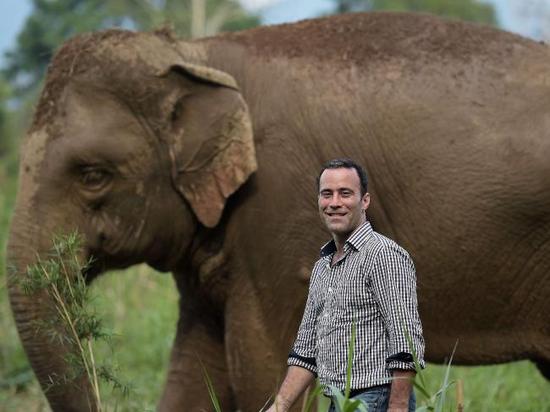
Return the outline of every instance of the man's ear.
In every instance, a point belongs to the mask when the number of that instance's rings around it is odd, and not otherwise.
[[[160,76],[177,78],[175,84],[181,84],[183,91],[172,105],[170,118],[172,135],[168,142],[169,150],[172,165],[172,180],[177,191],[186,199],[200,222],[205,226],[210,228],[217,225],[221,217],[227,198],[239,188],[257,168],[251,120],[247,106],[232,75],[207,67],[191,64],[179,63],[172,66]]]
[[[363,196],[362,199],[362,203],[363,209],[365,212],[368,208],[370,204],[370,195],[367,191]]]

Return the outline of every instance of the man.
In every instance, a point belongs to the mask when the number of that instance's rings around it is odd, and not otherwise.
[[[415,400],[411,382],[415,373],[413,359],[406,335],[408,333],[423,368],[424,341],[417,306],[415,269],[407,252],[391,240],[373,231],[365,213],[370,204],[370,196],[367,190],[367,176],[361,167],[350,159],[336,159],[325,164],[318,178],[318,202],[320,217],[333,238],[321,248],[321,257],[313,268],[306,307],[296,340],[288,359],[289,367],[284,381],[269,412],[286,412],[317,376],[325,389],[325,394],[331,396],[329,384],[343,391],[346,383],[347,352],[353,323],[357,326],[351,381],[351,397],[361,399],[367,403],[369,412],[378,411],[406,412],[415,410]],[[333,402],[330,411],[335,411]]]

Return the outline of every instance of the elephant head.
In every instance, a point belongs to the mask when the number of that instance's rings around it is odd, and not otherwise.
[[[10,265],[15,268],[9,279],[9,294],[18,329],[27,354],[41,384],[45,387],[54,374],[61,375],[66,371],[65,356],[72,348],[59,348],[33,329],[33,321],[48,319],[53,309],[49,297],[42,293],[29,296],[22,292],[18,279],[25,276],[27,268],[50,249],[53,234],[78,230],[84,237],[83,258],[94,256],[94,263],[85,276],[91,278],[103,270],[145,262],[160,270],[173,270],[188,259],[195,235],[219,224],[227,198],[241,186],[256,169],[251,123],[246,105],[233,78],[229,74],[201,65],[201,50],[196,46],[178,44],[166,34],[138,34],[120,31],[109,31],[102,33],[78,37],[65,44],[54,58],[29,132],[22,149],[19,192],[9,238],[8,257]],[[70,383],[56,385],[46,393],[53,410],[92,410],[96,408],[89,398],[89,384],[85,377]],[[78,385],[81,396],[75,398],[71,385]]]

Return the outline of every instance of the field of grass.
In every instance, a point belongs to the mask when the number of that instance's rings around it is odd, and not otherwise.
[[[98,313],[115,335],[112,352],[103,344],[96,348],[98,357],[118,366],[118,377],[132,385],[131,395],[124,399],[106,389],[102,396],[110,410],[125,411],[154,411],[164,383],[164,377],[177,319],[177,296],[171,275],[156,273],[143,264],[125,271],[111,272],[101,277],[93,284],[94,303]],[[464,383],[465,411],[483,412],[487,411],[514,412],[550,411],[550,383],[545,380],[529,361],[501,365],[481,367],[452,367],[451,379],[461,379]],[[0,411],[48,411],[47,404],[29,368],[14,326],[5,289],[4,257],[8,218],[14,202],[15,182],[4,178],[0,175],[1,188],[0,195],[0,401]],[[444,367],[430,364],[425,373],[434,393],[443,379]],[[417,404],[422,405],[423,401],[419,395]],[[454,387],[449,395],[454,398]]]

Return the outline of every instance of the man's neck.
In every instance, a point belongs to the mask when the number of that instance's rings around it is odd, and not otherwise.
[[[348,238],[349,238],[349,233],[347,236],[343,236],[333,235],[333,240],[336,247],[336,252],[334,253],[341,255],[343,252],[344,245]]]
[[[336,250],[333,255],[332,258],[331,264],[335,264],[344,254],[344,246],[346,242],[349,238],[352,232],[345,236],[341,236],[334,234],[333,235],[333,240],[336,247]]]
[[[353,232],[351,232],[346,235],[341,235],[333,234],[333,240],[336,247],[336,250],[333,255],[333,264],[337,261],[343,256],[344,252],[344,246],[346,242],[349,238]]]
[[[343,255],[344,251],[344,246],[346,242],[350,237],[358,228],[364,224],[366,220],[363,220],[360,225],[359,225],[350,232],[346,234],[339,234],[333,233],[332,235],[334,243],[336,247],[335,257],[339,257]]]

